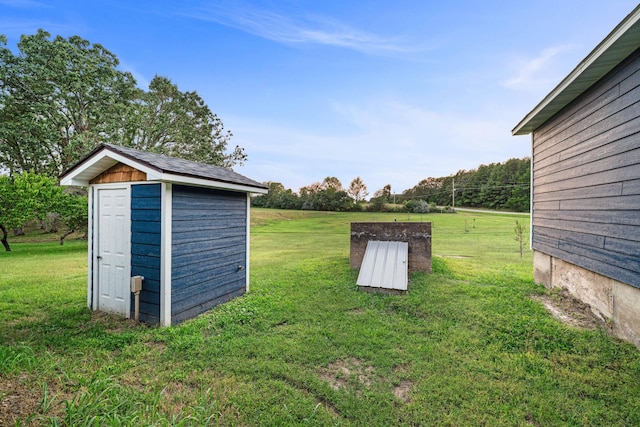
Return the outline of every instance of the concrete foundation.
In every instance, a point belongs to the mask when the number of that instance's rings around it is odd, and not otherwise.
[[[590,306],[593,313],[604,321],[612,323],[612,329],[615,335],[634,344],[640,349],[640,289],[606,277],[535,250],[534,255],[534,281],[549,288],[565,288],[574,296]]]

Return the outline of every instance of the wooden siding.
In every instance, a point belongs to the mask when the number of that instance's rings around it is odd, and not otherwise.
[[[143,289],[140,294],[140,320],[150,324],[158,324],[160,319],[160,281],[161,205],[161,184],[143,184],[131,186],[131,253],[131,276],[139,275],[144,276]]]
[[[176,185],[173,187],[172,218],[172,323],[177,323],[192,317],[244,293],[246,284],[246,194]]]
[[[125,182],[142,181],[146,181],[147,177],[145,173],[127,165],[118,162],[117,164],[108,169],[89,181],[90,184]]]
[[[580,97],[533,133],[533,235],[532,244],[534,249],[635,287],[640,287],[640,49]]]

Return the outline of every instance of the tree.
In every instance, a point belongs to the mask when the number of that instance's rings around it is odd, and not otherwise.
[[[323,183],[315,182],[307,186],[302,187],[299,189],[299,193],[302,204],[302,209],[311,210],[315,209],[313,202],[313,199],[317,193],[323,189]]]
[[[368,194],[367,188],[362,179],[358,176],[351,182],[347,190],[347,194],[354,199],[355,203],[357,204],[365,200],[369,193]]]
[[[227,167],[242,163],[248,159],[242,148],[236,146],[233,152],[226,154],[228,142],[232,135],[230,131],[225,131],[222,121],[212,112],[196,91],[182,92],[167,77],[155,76],[150,83],[148,92],[140,91],[133,105],[132,119],[126,123],[126,129],[122,144],[145,151],[154,152],[199,162]]]
[[[266,184],[269,188],[268,193],[254,197],[252,200],[252,205],[256,207],[260,207],[284,209],[299,209],[302,203],[297,195],[290,189],[285,189],[282,183],[276,182],[267,182]]]
[[[311,199],[311,205],[313,210],[330,211],[348,211],[352,209],[354,201],[344,190],[336,191],[332,188],[328,188],[319,191],[314,194]]]
[[[439,194],[443,192],[443,178],[434,178],[430,177],[420,181],[417,185],[410,189],[403,192],[402,197],[404,200],[419,199],[427,200],[429,202],[435,202]]]
[[[343,190],[341,181],[336,177],[327,177],[323,180],[322,185],[322,189],[328,190],[331,189],[335,191],[341,191]]]
[[[232,152],[227,153],[227,145],[232,135],[196,92],[181,92],[168,78],[157,76],[151,81],[148,92],[138,88],[132,74],[118,69],[119,62],[116,56],[99,44],[92,44],[78,36],[51,38],[50,34],[41,29],[34,35],[22,35],[16,55],[6,47],[7,39],[0,34],[0,158],[0,167],[7,168],[11,175],[25,171],[57,176],[100,142],[107,142],[225,167],[241,164],[248,159],[243,149],[237,146]]]
[[[524,225],[517,220],[516,221],[516,225],[514,229],[515,235],[514,240],[518,241],[519,247],[519,251],[521,259],[523,256],[523,252],[524,246],[526,243],[526,237],[524,233]]]
[[[301,208],[307,210],[340,211],[348,211],[353,209],[354,202],[352,198],[342,189],[342,185],[338,178],[334,177],[326,177],[322,183],[315,182],[299,189]]]
[[[389,202],[391,194],[391,185],[387,184],[383,188],[376,190],[370,200],[370,204],[367,210],[379,212],[387,210],[386,204]]]
[[[383,188],[379,189],[373,194],[373,198],[380,199],[384,200],[384,203],[387,203],[389,201],[391,194],[391,186],[392,185],[388,184],[383,187]]]
[[[31,171],[57,175],[73,163],[102,140],[110,141],[118,134],[132,98],[135,92],[135,80],[131,74],[117,69],[119,63],[115,55],[99,44],[92,44],[78,36],[72,36],[67,39],[60,36],[50,39],[50,34],[41,29],[34,35],[23,35],[18,44],[18,55],[6,47],[6,37],[0,36],[0,116],[9,123],[0,135],[1,163],[12,172]]]
[[[2,234],[0,240],[7,252],[11,250],[7,238],[7,229],[19,227],[29,220],[42,220],[48,212],[53,211],[62,191],[61,187],[56,185],[56,181],[52,178],[30,172],[27,172],[14,177],[6,176],[0,176],[0,230]]]
[[[60,216],[61,222],[67,227],[67,231],[60,236],[60,245],[64,244],[65,238],[77,230],[86,227],[88,220],[88,202],[86,194],[74,194],[71,189],[66,191],[60,191],[54,203],[54,209]]]

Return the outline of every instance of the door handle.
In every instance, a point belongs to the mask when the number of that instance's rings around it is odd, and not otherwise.
[[[98,255],[97,258],[99,260],[103,259],[102,258],[102,256]]]

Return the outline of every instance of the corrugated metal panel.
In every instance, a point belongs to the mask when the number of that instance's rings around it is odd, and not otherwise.
[[[406,291],[408,283],[408,242],[382,241],[368,241],[364,256],[357,281],[358,286],[390,289]]]

